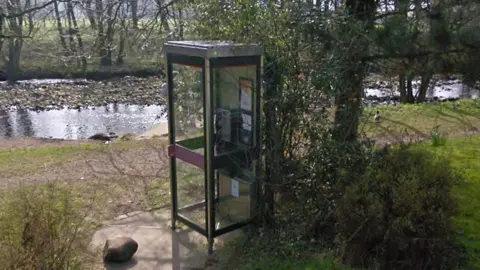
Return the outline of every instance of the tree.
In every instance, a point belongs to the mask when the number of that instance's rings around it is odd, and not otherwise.
[[[7,69],[7,76],[12,80],[16,80],[17,77],[20,70],[20,63],[21,51],[23,44],[23,15],[13,16],[13,15],[21,12],[21,5],[20,0],[11,0],[13,1],[8,1],[6,6],[8,19],[8,30],[7,35],[10,36],[9,41],[9,47]]]
[[[366,73],[367,63],[363,60],[365,53],[369,51],[369,43],[368,36],[373,28],[373,20],[376,9],[376,0],[347,0],[345,4],[346,14],[346,23],[340,26],[340,35],[344,35],[352,38],[345,43],[356,44],[345,53],[347,53],[339,75],[343,83],[339,86],[344,89],[337,89],[335,99],[336,111],[333,132],[333,136],[341,141],[345,140],[350,141],[356,140],[358,133],[358,128],[362,102],[363,82]]]

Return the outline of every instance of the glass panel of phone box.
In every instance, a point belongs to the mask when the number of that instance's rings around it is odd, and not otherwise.
[[[203,115],[203,75],[202,68],[192,66],[177,64],[172,64],[173,76],[174,110],[175,138],[176,145],[186,149],[202,156],[204,155],[204,131],[203,126],[204,122]],[[179,213],[201,226],[205,228],[206,220],[204,199],[205,201],[205,177],[203,169],[177,158],[176,163],[178,208],[185,208],[179,211]],[[200,159],[203,164],[203,156]]]
[[[253,179],[250,163],[244,160],[250,160],[251,151],[253,144],[253,103],[256,81],[256,65],[240,66],[215,68],[213,74],[215,105],[214,103],[215,121],[215,144],[214,148],[216,156],[232,153],[244,150],[242,156],[229,155],[228,157],[231,162],[228,167],[216,170],[216,195],[217,199],[216,210],[216,229],[220,229],[235,223],[248,220],[250,216],[251,206],[251,190]]]

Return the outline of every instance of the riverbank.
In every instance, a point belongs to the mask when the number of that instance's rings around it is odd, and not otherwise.
[[[0,110],[8,110],[13,107],[23,109],[37,110],[56,109],[60,109],[65,107],[78,109],[93,106],[103,106],[112,103],[132,104],[143,105],[160,105],[165,104],[161,89],[163,82],[162,78],[158,77],[150,77],[144,78],[127,76],[104,81],[97,81],[81,79],[73,80],[62,80],[54,79],[34,81],[36,80],[21,82],[14,84],[0,83]]]
[[[106,80],[96,80],[86,77],[74,79],[65,79],[61,76],[52,77],[44,79],[39,74],[38,79],[20,80],[14,84],[9,84],[5,82],[0,82],[0,110],[8,110],[14,107],[20,109],[40,110],[60,109],[65,107],[78,109],[94,106],[103,106],[110,103],[116,103],[142,105],[165,105],[164,97],[166,89],[166,84],[163,76],[146,76],[135,77],[136,73],[126,73],[130,76],[117,77]],[[427,97],[427,101],[450,101],[464,98],[480,98],[480,85],[468,86],[463,85],[459,76],[437,77],[432,81],[431,88]],[[370,75],[365,82],[365,105],[370,106],[377,106],[394,105],[399,103],[398,83],[393,79],[386,78],[376,75]],[[412,85],[415,92],[420,82],[414,81]]]
[[[50,70],[46,71],[42,68],[38,69],[32,69],[24,71],[17,75],[16,80],[27,80],[56,79],[84,79],[97,81],[121,78],[127,76],[142,78],[145,78],[155,76],[164,77],[165,75],[160,67],[142,68],[128,69],[130,68],[119,68],[111,67],[113,68],[108,68],[84,71],[78,71]],[[4,71],[0,70],[0,82],[6,81],[10,80]]]

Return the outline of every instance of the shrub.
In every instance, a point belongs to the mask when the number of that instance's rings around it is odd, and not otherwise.
[[[67,190],[54,185],[48,185],[39,187],[24,187],[18,190],[5,192],[0,200],[0,269],[19,269],[23,270],[38,269],[58,270],[62,269],[82,269],[86,264],[89,257],[86,252],[89,239],[84,221],[85,214],[80,212],[81,206],[78,202],[73,200],[74,196]]]
[[[459,248],[455,242],[455,234],[449,219],[457,212],[457,204],[451,194],[451,188],[462,178],[452,167],[447,160],[424,150],[402,147],[387,151],[368,167],[363,177],[358,181],[348,186],[336,209],[336,243],[344,262],[355,266],[376,265],[382,269],[452,269],[457,262]]]

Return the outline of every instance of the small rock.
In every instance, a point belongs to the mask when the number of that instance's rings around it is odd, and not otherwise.
[[[138,248],[138,243],[130,237],[119,236],[112,239],[108,239],[105,244],[103,252],[103,259],[105,263],[111,262],[115,262],[120,263],[129,261],[133,256],[136,252]]]
[[[128,218],[128,215],[124,214],[119,216],[118,216],[113,219],[117,221],[119,220],[123,220],[122,219]]]

